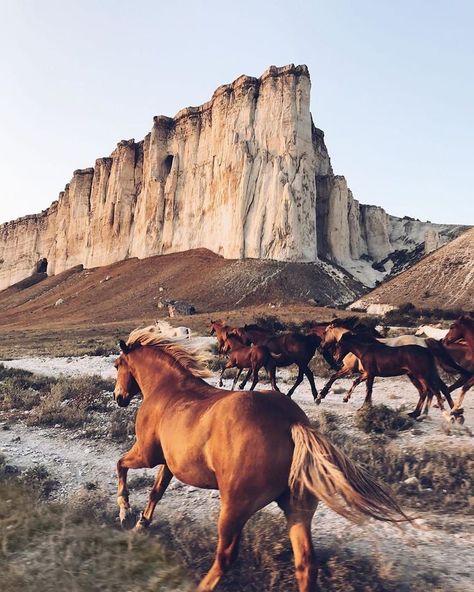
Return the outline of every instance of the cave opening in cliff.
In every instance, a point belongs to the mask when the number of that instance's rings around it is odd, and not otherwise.
[[[37,262],[36,267],[36,272],[39,273],[47,273],[48,262],[46,258],[42,258]]]
[[[173,162],[173,155],[169,155],[165,158],[164,163],[164,173],[166,177],[168,176],[171,170]]]

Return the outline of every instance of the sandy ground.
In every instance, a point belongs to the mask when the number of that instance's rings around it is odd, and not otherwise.
[[[443,515],[430,513],[428,508],[422,514],[421,529],[406,528],[399,530],[387,524],[370,522],[363,527],[353,526],[320,504],[314,521],[313,534],[316,547],[336,544],[366,557],[380,556],[394,574],[407,581],[415,575],[437,573],[443,590],[455,592],[474,591],[474,560],[472,554],[474,542],[474,518],[462,515]],[[89,482],[97,483],[110,497],[111,507],[115,502],[115,464],[121,453],[130,446],[129,441],[119,445],[106,440],[84,440],[73,432],[57,428],[31,428],[17,422],[11,430],[0,430],[0,447],[8,462],[25,468],[43,463],[60,483],[58,495],[64,498],[73,495]],[[214,523],[219,503],[218,492],[195,489],[174,480],[156,510],[157,522],[161,513],[169,518],[182,519],[183,513],[194,523]],[[443,418],[438,410],[432,409],[429,419],[417,424],[416,429],[402,433],[396,441],[399,446],[428,446],[438,444],[443,439],[443,446],[471,446],[474,442],[469,430],[474,429],[474,398],[466,397],[466,423],[448,436],[443,430]],[[112,363],[114,356],[104,358],[27,358],[6,362],[7,365],[53,375],[99,374],[104,377],[113,377],[115,372]],[[354,414],[363,401],[364,387],[359,387],[349,404],[342,403],[342,394],[331,392],[319,408],[313,404],[308,383],[303,383],[297,391],[294,398],[311,417],[316,417],[320,409],[326,409],[345,416],[343,426],[350,436]],[[410,407],[416,403],[417,393],[406,379],[382,379],[375,383],[374,400],[398,407],[403,403]],[[145,501],[145,492],[132,492],[131,502],[140,510]],[[130,477],[140,474],[154,474],[154,470],[132,471]],[[351,383],[344,380],[334,386],[346,389]],[[263,511],[279,512],[278,508],[273,504]],[[278,370],[279,377],[289,377],[287,371]],[[319,379],[317,385],[319,390],[325,381]],[[285,390],[290,387],[281,381],[281,387]],[[218,378],[212,377],[209,382],[215,384]],[[229,379],[225,384],[228,389],[232,383]]]

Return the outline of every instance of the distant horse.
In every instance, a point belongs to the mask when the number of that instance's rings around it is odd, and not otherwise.
[[[418,328],[415,333],[416,336],[420,336],[424,335],[427,337],[435,339],[440,340],[444,338],[448,332],[448,330],[430,326],[428,325],[423,325]]]
[[[337,343],[335,353],[336,359],[343,359],[347,354],[352,353],[359,359],[362,365],[362,371],[343,400],[347,402],[355,388],[362,382],[366,380],[366,397],[363,405],[371,405],[373,385],[375,377],[389,377],[407,375],[419,392],[419,401],[414,411],[408,414],[415,418],[419,416],[426,398],[428,408],[433,395],[437,397],[439,407],[443,411],[443,401],[441,391],[445,396],[450,408],[454,406],[448,389],[439,376],[434,356],[428,349],[413,345],[395,347],[386,345],[373,338],[363,337],[350,332],[344,334]]]
[[[169,322],[162,320],[156,320],[155,325],[163,336],[173,338],[175,337],[180,338],[185,338],[189,339],[191,336],[191,329],[183,326],[177,327],[173,327]]]
[[[243,369],[248,369],[248,373],[242,382],[239,388],[244,389],[249,377],[253,372],[253,381],[250,390],[254,390],[259,380],[259,370],[264,367],[275,391],[279,391],[276,381],[275,371],[276,367],[274,356],[266,346],[245,345],[239,337],[231,332],[228,335],[224,343],[223,351],[226,352],[230,351],[229,359],[222,371],[219,382],[219,386],[223,387],[223,376],[226,370],[232,368],[238,368],[238,372],[235,377],[232,386],[233,391]]]
[[[453,323],[443,341],[450,352],[453,351],[453,356],[458,355],[457,360],[459,365],[463,367],[466,371],[450,388],[451,392],[462,386],[462,390],[460,395],[455,404],[455,409],[460,410],[466,393],[474,384],[474,319],[469,315],[463,315]]]
[[[229,332],[236,328],[226,324],[221,318],[217,320],[211,320],[210,329],[210,336],[215,334],[218,342],[218,353],[223,353],[223,349],[225,341]]]
[[[361,320],[356,317],[348,317],[343,319],[334,319],[327,327],[325,331],[322,343],[323,350],[327,350],[335,345],[344,334],[351,331],[357,334],[375,338],[379,342],[391,347],[398,347],[408,345],[415,345],[430,349],[445,370],[452,372],[458,372],[460,369],[449,356],[449,353],[440,348],[437,343],[414,335],[402,335],[398,337],[390,338],[382,338],[377,330],[367,327]],[[342,361],[342,367],[334,374],[329,379],[321,391],[316,403],[320,403],[325,398],[334,382],[340,378],[347,377],[354,373],[360,373],[363,369],[361,363],[353,353],[349,353]]]
[[[308,366],[321,342],[321,338],[314,334],[306,335],[299,333],[284,333],[272,335],[267,331],[255,325],[247,325],[236,329],[235,332],[246,344],[264,345],[269,349],[271,353],[276,354],[275,361],[277,367],[284,367],[296,364],[299,370],[298,375],[294,384],[287,394],[290,398],[305,376],[306,376],[310,384],[313,397],[315,401],[318,395],[314,379],[313,373]]]
[[[242,530],[249,517],[274,500],[285,512],[293,551],[299,592],[315,592],[317,575],[311,533],[311,521],[319,499],[345,517],[359,521],[365,516],[387,521],[411,521],[388,491],[314,429],[299,406],[282,393],[230,392],[214,388],[201,379],[208,374],[198,351],[177,343],[168,343],[156,333],[147,328],[133,331],[126,342],[120,341],[122,353],[116,361],[117,375],[114,397],[119,406],[126,407],[134,395],[141,391],[143,400],[136,417],[136,443],[117,463],[119,504],[121,524],[126,525],[132,517],[127,486],[128,469],[161,466],[147,504],[135,528],[142,529],[150,525],[156,504],[162,497],[173,476],[191,486],[220,490],[221,505],[218,523],[218,542],[214,563],[197,588],[197,592],[211,592],[236,558]]]

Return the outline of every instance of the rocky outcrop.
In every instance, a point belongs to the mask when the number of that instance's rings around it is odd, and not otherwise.
[[[155,116],[152,130],[141,143],[130,140],[120,142],[110,157],[97,159],[94,168],[75,171],[71,181],[50,208],[38,215],[26,217],[0,226],[0,289],[36,272],[39,260],[47,260],[47,274],[55,274],[76,265],[88,267],[102,266],[131,257],[143,257],[204,247],[227,258],[253,258],[308,262],[322,258],[342,266],[368,286],[391,270],[390,254],[402,248],[410,250],[423,243],[425,232],[434,227],[442,243],[449,229],[411,220],[394,218],[375,206],[362,206],[353,197],[343,176],[334,176],[322,132],[314,126],[310,111],[310,78],[306,66],[271,67],[259,78],[242,76],[232,83],[218,88],[207,104],[182,110],[173,118]]]

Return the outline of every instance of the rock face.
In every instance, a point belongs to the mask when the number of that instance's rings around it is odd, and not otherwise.
[[[131,257],[143,257],[204,247],[227,258],[254,258],[309,262],[322,258],[342,266],[368,286],[391,270],[390,254],[401,249],[411,251],[423,243],[427,230],[435,232],[441,245],[456,228],[391,217],[379,207],[361,205],[353,197],[343,177],[333,175],[323,133],[313,125],[310,109],[310,79],[307,67],[290,65],[281,68],[271,67],[258,79],[242,76],[232,83],[218,88],[207,104],[182,110],[173,118],[155,116],[152,130],[142,142],[121,141],[110,157],[97,159],[94,168],[75,171],[71,181],[47,211],[0,225],[0,288],[4,288],[36,271],[41,261],[50,275],[81,264],[87,267],[102,266]]]
[[[349,308],[366,310],[370,313],[377,308],[381,309],[411,303],[420,308],[461,309],[465,311],[474,311],[474,229],[470,229],[452,241],[426,256],[407,270],[373,290],[352,304]]]

